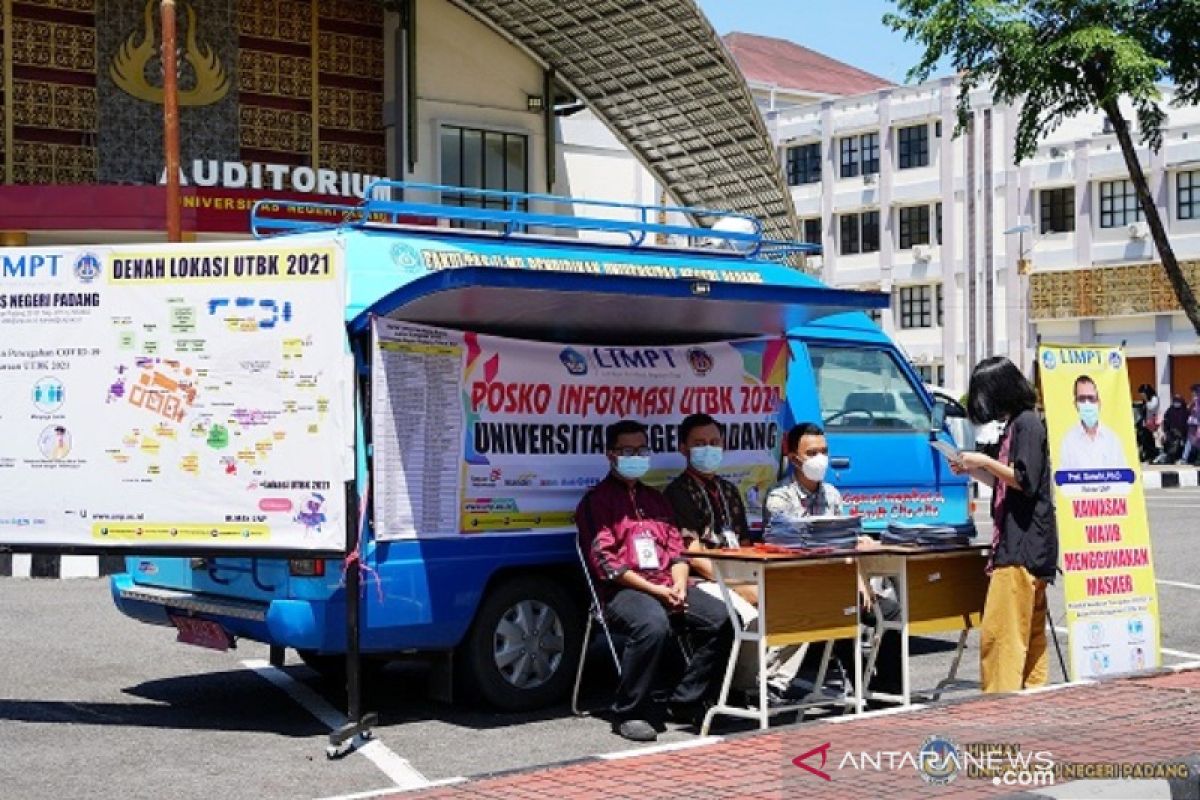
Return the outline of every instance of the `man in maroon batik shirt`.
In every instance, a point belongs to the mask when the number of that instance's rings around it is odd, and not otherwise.
[[[609,628],[627,639],[621,661],[621,675],[613,706],[613,731],[632,741],[653,741],[658,736],[653,723],[656,713],[652,696],[661,661],[671,635],[671,616],[681,615],[695,649],[685,673],[667,698],[667,710],[674,718],[698,724],[715,687],[714,678],[732,644],[732,627],[723,603],[688,586],[688,563],[682,558],[683,544],[671,507],[662,494],[640,481],[649,469],[649,451],[645,425],[625,419],[606,428],[606,449],[611,468],[607,477],[585,495],[576,512],[580,542],[598,586]]]

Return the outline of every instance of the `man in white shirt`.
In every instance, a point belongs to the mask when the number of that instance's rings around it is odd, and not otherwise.
[[[1074,400],[1079,418],[1079,425],[1073,426],[1063,438],[1057,470],[1128,469],[1128,464],[1119,436],[1099,422],[1101,404],[1096,384],[1090,377],[1083,375],[1076,379],[1074,386]]]

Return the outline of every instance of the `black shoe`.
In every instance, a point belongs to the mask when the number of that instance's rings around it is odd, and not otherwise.
[[[691,725],[697,727],[702,725],[710,704],[703,701],[693,703],[670,703],[667,708],[667,715],[669,719],[677,723]]]
[[[630,741],[642,743],[656,741],[658,734],[650,722],[640,719],[629,719],[621,721],[613,721],[612,728],[614,733]]]

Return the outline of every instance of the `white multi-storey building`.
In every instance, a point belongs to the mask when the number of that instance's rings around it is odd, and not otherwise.
[[[971,365],[988,355],[1005,354],[1028,369],[1037,341],[1124,343],[1130,358],[1130,383],[1180,391],[1200,380],[1200,342],[1176,303],[1147,230],[1115,136],[1099,114],[1071,119],[1048,137],[1030,160],[1013,164],[1018,109],[995,104],[987,92],[975,92],[968,129],[955,137],[957,80],[948,78],[918,85],[892,88],[767,113],[806,239],[824,245],[819,267],[826,281],[843,287],[879,288],[893,293],[893,308],[879,318],[929,382],[964,392]],[[1162,149],[1157,154],[1142,145],[1138,152],[1176,253],[1196,287],[1200,282],[1200,219],[1200,108],[1171,109]],[[1017,265],[1022,255],[1030,262],[1024,275]]]
[[[891,86],[887,80],[787,40],[739,32],[732,32],[720,37],[746,82],[759,111],[765,116],[777,111],[809,106],[813,103]],[[558,188],[575,198],[667,205],[669,200],[662,187],[636,157],[591,110],[583,109],[559,119],[563,185]]]

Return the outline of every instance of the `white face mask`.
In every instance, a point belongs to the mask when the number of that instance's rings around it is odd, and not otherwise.
[[[806,459],[800,466],[802,474],[811,481],[818,483],[824,480],[826,474],[829,466],[829,459],[827,455],[819,454]]]

